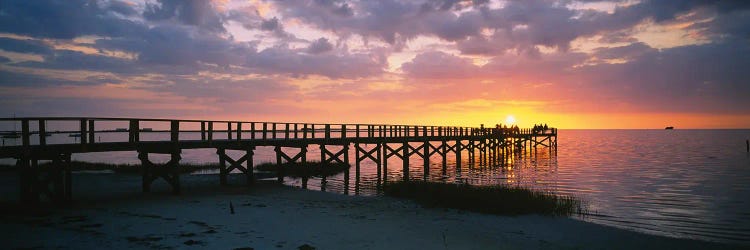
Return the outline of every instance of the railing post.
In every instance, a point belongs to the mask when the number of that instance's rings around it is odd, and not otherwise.
[[[303,139],[307,139],[307,136],[308,128],[307,124],[303,124]]]
[[[268,124],[264,122],[262,127],[263,131],[262,135],[262,139],[265,140],[267,139],[267,126]]]
[[[251,124],[251,139],[255,139],[256,138],[255,133],[256,132],[255,129],[255,123],[253,122],[249,123]]]
[[[80,134],[81,144],[86,144],[87,142],[87,120],[85,119],[81,119],[80,122]]]
[[[25,148],[26,147],[30,146],[30,137],[29,120],[27,119],[23,119],[22,121],[21,119],[22,135],[22,144]]]
[[[330,124],[326,124],[325,127],[325,139],[330,139]]]
[[[356,125],[355,126],[355,132],[356,136],[354,137],[359,138],[360,138],[360,125],[358,124]]]
[[[347,132],[346,130],[346,126],[347,125],[343,124],[341,126],[341,137],[339,137],[343,139],[347,137],[346,132]]]
[[[204,121],[199,122],[201,123],[201,140],[204,141],[206,140],[206,125]]]
[[[231,122],[227,122],[227,138],[228,140],[232,140],[232,124]]]
[[[132,143],[139,142],[139,131],[140,133],[139,124],[139,120],[132,119],[134,120],[130,120],[129,133],[129,142],[134,142]]]
[[[213,121],[209,121],[208,124],[208,141],[211,142],[213,138],[213,131],[214,133],[213,126]]]
[[[89,135],[88,133],[89,139],[89,143],[95,143],[95,126],[94,121],[93,119],[88,121],[88,129]]]
[[[284,139],[287,140],[291,137],[289,135],[290,129],[290,125],[291,124],[287,123],[285,125],[285,135]]]
[[[38,128],[39,134],[39,144],[42,145],[46,145],[46,128],[45,121],[44,119],[40,119],[39,121],[38,119],[38,124],[39,130]]]
[[[294,139],[298,139],[298,123],[294,123],[294,128],[293,126],[294,134]]]
[[[237,122],[237,135],[236,137],[237,141],[241,141],[242,137],[242,125],[241,127],[242,123],[241,122]]]
[[[169,123],[171,123],[170,129],[171,141],[176,145],[179,140],[179,121],[175,120],[173,120]]]

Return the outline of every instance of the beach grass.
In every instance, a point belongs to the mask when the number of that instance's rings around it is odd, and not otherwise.
[[[351,166],[350,164],[342,163],[328,163],[324,164],[318,161],[312,161],[304,163],[283,163],[280,165],[268,162],[259,164],[255,166],[257,170],[264,171],[277,172],[281,166],[284,172],[284,175],[297,178],[310,177],[316,176],[321,177],[326,176],[326,177],[338,174],[348,170]]]
[[[556,216],[583,215],[586,209],[580,200],[574,197],[559,195],[548,192],[527,189],[522,187],[502,186],[476,186],[465,184],[440,183],[420,181],[402,181],[390,183],[384,186],[384,193],[390,196],[415,200],[424,206],[451,208],[483,213],[503,215],[513,215],[536,214]]]

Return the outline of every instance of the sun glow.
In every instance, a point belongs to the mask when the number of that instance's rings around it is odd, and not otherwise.
[[[512,115],[508,115],[505,120],[505,123],[509,125],[512,125],[516,123],[516,120],[514,116]]]

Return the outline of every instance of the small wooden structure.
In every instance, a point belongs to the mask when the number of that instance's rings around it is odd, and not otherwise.
[[[252,164],[255,147],[270,146],[275,148],[277,163],[294,162],[303,163],[307,161],[307,148],[312,144],[320,147],[320,162],[325,163],[337,162],[349,164],[350,145],[354,146],[356,175],[359,176],[361,161],[372,160],[378,168],[378,178],[386,182],[389,157],[398,157],[402,162],[403,179],[409,180],[409,157],[416,155],[423,159],[424,179],[429,176],[430,157],[436,154],[442,157],[442,170],[445,175],[448,152],[454,153],[459,170],[463,152],[467,153],[471,162],[478,158],[481,163],[496,163],[525,150],[535,150],[539,147],[545,147],[552,151],[557,149],[557,129],[553,128],[544,130],[470,127],[370,124],[330,124],[229,121],[77,117],[28,117],[24,118],[0,118],[1,122],[15,122],[21,125],[21,145],[0,146],[0,158],[16,158],[19,169],[21,199],[25,202],[37,202],[44,196],[53,201],[64,202],[72,198],[70,160],[72,154],[94,152],[135,151],[143,166],[143,192],[149,192],[152,181],[162,178],[168,182],[176,195],[180,193],[179,165],[182,149],[215,148],[220,164],[220,183],[226,186],[228,174],[234,169],[246,174],[248,186],[254,182]],[[32,143],[32,135],[44,135],[50,133],[77,133],[81,135],[78,143],[48,144],[45,136],[35,136]],[[77,123],[77,130],[48,132],[47,121]],[[94,139],[104,133],[128,133],[128,140],[100,142]],[[164,164],[155,164],[149,160],[152,154],[169,154],[169,161]],[[146,133],[169,133],[169,139],[143,140],[142,135]],[[121,128],[96,130],[97,126],[108,125],[116,127],[110,123],[128,123],[127,131]],[[168,129],[140,129],[144,123],[151,125],[168,124]],[[52,160],[49,168],[41,169],[37,163],[42,160]],[[242,156],[235,159],[228,155],[226,151],[240,151]],[[278,180],[283,181],[284,171],[278,171]],[[217,139],[217,134],[226,134],[225,138]],[[227,129],[214,129],[217,124]],[[186,138],[191,134],[196,138]]]

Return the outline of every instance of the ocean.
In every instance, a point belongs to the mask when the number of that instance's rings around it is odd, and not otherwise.
[[[489,165],[469,162],[467,152],[463,154],[461,168],[457,170],[454,153],[448,153],[446,170],[443,174],[442,157],[436,154],[430,158],[430,180],[439,182],[466,183],[477,185],[509,185],[520,186],[578,197],[588,206],[589,214],[574,217],[578,219],[651,234],[750,245],[750,153],[746,153],[745,140],[750,139],[750,130],[678,130],[559,130],[557,151],[542,148],[496,165]],[[326,178],[310,178],[306,188],[350,195],[379,195],[376,166],[370,161],[363,161],[358,179],[352,166],[347,180],[344,173]],[[136,152],[75,154],[73,160],[114,163],[138,163]],[[214,149],[183,150],[182,163],[215,163],[219,161]],[[395,157],[388,160],[387,180],[400,180],[403,175],[401,161]],[[272,147],[257,147],[253,164],[276,161]],[[410,179],[423,179],[423,160],[416,155],[410,159]],[[50,143],[69,143],[79,139],[62,134],[56,134],[47,138]],[[126,133],[111,133],[101,135],[101,141],[114,141],[127,139]],[[308,160],[319,160],[321,150],[315,145],[308,147]],[[145,133],[142,138],[156,140],[169,137],[168,133]],[[294,186],[302,186],[301,179],[286,178],[284,183]],[[350,147],[350,163],[355,163],[354,149]],[[6,138],[3,143],[10,145],[18,142]],[[11,164],[13,159],[0,159],[0,163]],[[233,152],[232,156],[239,157],[239,152]],[[210,171],[196,174],[214,173]]]

